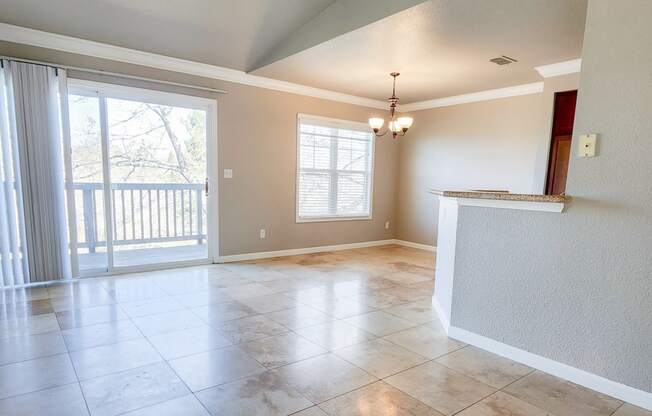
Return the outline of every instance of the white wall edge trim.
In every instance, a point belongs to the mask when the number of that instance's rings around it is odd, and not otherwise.
[[[496,354],[580,385],[646,409],[652,410],[652,393],[646,392],[605,378],[559,362],[500,342],[487,337],[450,325],[448,332],[450,337]]]
[[[240,254],[220,256],[216,259],[216,263],[222,263],[251,260],[307,254],[334,251],[362,248],[394,244],[431,251],[435,251],[436,247],[395,239],[387,239],[383,240],[379,240],[363,242],[311,247],[303,248],[291,249],[263,252],[256,252]]]
[[[418,243],[402,240],[397,239],[394,243],[402,246],[414,248],[423,250],[427,251],[436,252],[436,247],[437,246]]]
[[[573,59],[575,60],[570,60],[547,65],[539,66],[535,67],[535,69],[542,77],[546,78],[568,74],[577,73],[581,71],[581,59]]]
[[[171,57],[77,38],[8,24],[0,23],[0,40],[56,50],[126,63],[193,75],[274,90],[373,108],[382,109],[388,108],[386,102],[302,85],[249,74],[243,71]]]
[[[559,202],[543,202],[523,201],[501,200],[484,199],[464,198],[457,198],[458,205],[463,206],[486,207],[490,208],[507,209],[526,210],[533,211],[554,212],[561,213],[565,207],[565,203]]]
[[[405,112],[416,111],[449,106],[468,103],[478,102],[510,97],[539,93],[542,93],[544,88],[543,82],[534,82],[536,83],[524,84],[503,88],[487,90],[483,91],[460,95],[441,98],[423,101],[406,104],[401,106],[401,111]]]
[[[443,308],[435,296],[433,296],[432,300],[432,304],[437,314],[439,321],[443,328],[446,334],[448,335],[450,330],[450,322]]]

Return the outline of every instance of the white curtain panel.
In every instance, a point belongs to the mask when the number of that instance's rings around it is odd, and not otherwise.
[[[64,71],[45,66],[5,60],[4,66],[13,90],[13,109],[15,113],[15,140],[17,144],[25,235],[24,240],[27,251],[27,263],[30,282],[46,281],[70,278],[70,261],[68,247],[63,171],[63,161],[61,131],[61,115],[58,95],[60,82],[65,82]],[[61,76],[57,77],[57,70]]]
[[[7,62],[3,62],[2,68],[0,68],[0,287],[19,285],[29,282],[28,260],[25,243],[25,226],[21,186],[20,166],[18,160],[18,149],[15,120],[15,112],[11,77],[6,67]]]

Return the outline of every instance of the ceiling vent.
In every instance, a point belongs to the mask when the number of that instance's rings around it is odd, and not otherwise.
[[[504,55],[489,60],[492,62],[498,65],[505,65],[517,62],[517,60]]]

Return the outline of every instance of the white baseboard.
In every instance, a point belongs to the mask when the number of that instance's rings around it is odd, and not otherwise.
[[[652,393],[631,387],[553,360],[497,341],[475,333],[450,325],[447,332],[450,337],[493,353],[580,385],[645,409],[652,410]]]
[[[432,304],[436,312],[439,319],[439,321],[443,328],[446,334],[449,334],[450,327],[450,323],[448,319],[446,317],[447,315],[445,314],[443,309],[441,305],[435,296],[433,296],[432,300]]]
[[[403,246],[415,248],[423,250],[435,252],[436,250],[436,246],[418,243],[402,240],[396,239],[395,241],[394,239],[394,244],[402,245]]]
[[[232,255],[220,256],[217,258],[216,263],[222,263],[251,260],[307,254],[324,252],[345,250],[386,245],[395,244],[431,251],[435,251],[436,247],[394,239],[387,239],[385,240],[379,240],[355,243],[350,243],[344,244],[291,249],[263,252],[256,252]]]
[[[336,251],[369,247],[393,244],[395,244],[395,239],[388,239],[386,240],[380,240],[356,243],[312,247],[263,252],[257,252],[241,254],[221,256],[217,259],[218,263],[241,261],[298,255],[332,251]]]

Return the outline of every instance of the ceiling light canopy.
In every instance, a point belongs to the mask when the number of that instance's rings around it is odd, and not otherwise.
[[[399,99],[396,95],[396,78],[401,74],[397,72],[393,72],[389,75],[393,77],[393,87],[392,96],[387,100],[390,104],[390,119],[387,130],[381,133],[380,131],[384,124],[384,119],[380,117],[373,117],[369,119],[369,126],[373,129],[374,133],[378,137],[383,136],[391,131],[393,138],[400,136],[404,136],[413,123],[413,118],[409,116],[404,116],[396,117]]]

